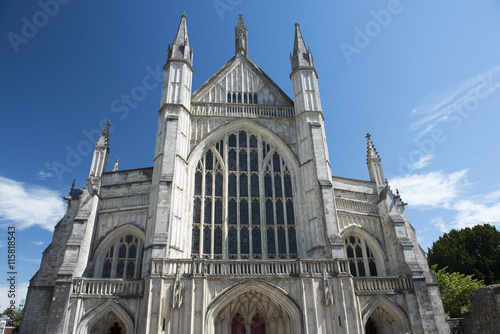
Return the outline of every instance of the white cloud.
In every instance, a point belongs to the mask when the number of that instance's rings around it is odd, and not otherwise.
[[[500,65],[474,77],[462,83],[460,86],[445,93],[435,93],[427,97],[425,101],[411,112],[410,116],[421,117],[410,125],[410,129],[414,131],[418,129],[417,139],[421,137],[436,127],[440,123],[448,121],[450,117],[454,114],[461,118],[466,118],[466,115],[475,110],[481,102],[485,100],[494,92],[500,88]]]
[[[54,226],[63,216],[65,209],[65,204],[62,199],[62,197],[58,192],[41,187],[27,184],[0,176],[0,225],[6,225],[14,223],[18,229],[23,229],[37,225],[52,232]]]
[[[444,219],[441,217],[437,217],[432,219],[431,219],[430,223],[439,229],[442,233],[446,233],[451,229],[449,225],[445,223]]]
[[[41,241],[32,241],[33,244],[37,246],[40,246],[45,242]]]
[[[38,179],[43,180],[44,180],[53,176],[54,176],[54,174],[50,172],[47,172],[43,170],[40,170],[38,174],[37,173]]]
[[[410,169],[415,170],[421,169],[429,165],[430,161],[434,158],[434,155],[432,154],[427,154],[429,155],[421,156],[418,161],[413,164],[409,166]]]
[[[462,200],[457,202],[453,205],[453,209],[457,211],[454,224],[456,224],[455,228],[459,228],[470,227],[479,224],[489,223],[494,224],[500,224],[500,202],[494,203],[490,205],[482,203],[474,202],[470,200]]]
[[[494,202],[500,200],[500,190],[499,190],[491,193],[487,194],[485,196],[481,199],[487,203],[489,203]]]
[[[414,174],[396,177],[390,180],[390,185],[394,188],[398,189],[404,201],[409,203],[412,206],[428,208],[445,207],[449,206],[450,201],[456,199],[460,196],[462,189],[467,183],[465,177],[468,170],[465,169],[460,171],[449,174],[441,172],[432,172],[424,174]]]
[[[456,212],[452,222],[446,222],[441,216],[431,219],[430,224],[444,233],[448,232],[452,229],[460,229],[473,226],[479,224],[487,223],[500,225],[500,191],[496,191],[480,196],[471,196],[464,191],[468,184],[466,178],[467,169],[449,174],[438,172],[433,172],[425,174],[415,174],[397,177],[389,181],[391,185],[399,190],[403,200],[409,203],[410,206],[417,209],[426,209],[437,208],[450,210]]]

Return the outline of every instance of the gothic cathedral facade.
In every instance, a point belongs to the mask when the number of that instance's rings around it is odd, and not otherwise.
[[[438,286],[405,213],[403,201],[390,190],[385,180],[380,157],[367,134],[367,160],[370,182],[332,176],[316,72],[311,51],[306,46],[299,27],[296,23],[291,65],[292,101],[249,57],[247,30],[241,16],[235,29],[235,56],[192,94],[193,55],[188,40],[186,16],[182,15],[174,43],[169,47],[164,75],[153,168],[105,172],[109,149],[109,133],[106,125],[96,145],[85,189],[72,189],[67,197],[67,211],[55,228],[53,241],[44,252],[40,268],[31,280],[21,329],[21,333],[221,334],[247,334],[448,333]]]

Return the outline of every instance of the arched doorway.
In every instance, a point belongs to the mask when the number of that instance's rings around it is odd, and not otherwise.
[[[131,334],[135,333],[133,319],[127,310],[119,303],[113,300],[108,300],[90,309],[81,319],[75,331],[76,334]]]
[[[294,333],[299,334],[303,333],[303,324],[299,307],[283,290],[268,283],[257,281],[248,281],[235,284],[233,287],[228,289],[216,298],[209,307],[207,314],[207,325],[206,329],[208,334],[285,334]]]
[[[127,334],[123,324],[117,318],[114,314],[109,313],[104,316],[98,319],[95,323],[91,325],[89,333],[92,334]]]
[[[108,334],[121,334],[123,333],[123,329],[122,328],[118,322],[115,322],[109,329],[109,330]]]
[[[404,324],[395,316],[388,312],[384,309],[378,306],[370,316],[366,323],[365,328],[365,334],[398,334],[407,333]]]
[[[245,319],[238,312],[233,318],[231,326],[231,334],[264,334],[266,333],[266,325],[263,317],[258,313],[253,316],[249,324],[245,323]],[[250,333],[247,332],[248,328]]]

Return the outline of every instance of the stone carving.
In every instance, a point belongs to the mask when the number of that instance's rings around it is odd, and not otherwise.
[[[172,308],[181,308],[183,304],[184,284],[180,279],[180,266],[178,266],[176,275],[173,287],[172,304]]]
[[[330,280],[327,277],[326,268],[324,264],[323,267],[323,275],[322,279],[323,289],[323,302],[325,306],[328,306],[333,305],[334,301],[333,296],[333,291]]]
[[[246,321],[250,321],[257,315],[263,319],[267,319],[271,322],[288,323],[291,321],[289,315],[278,302],[273,300],[259,291],[254,290],[250,290],[237,296],[221,310],[217,317],[219,323],[221,323],[223,319],[232,319],[237,315]]]
[[[118,165],[119,159],[120,158],[116,157],[114,166],[112,172],[114,172],[118,171]]]

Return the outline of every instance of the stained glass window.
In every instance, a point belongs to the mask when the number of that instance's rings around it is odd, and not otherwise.
[[[297,246],[293,199],[292,175],[285,162],[275,148],[260,137],[244,131],[227,134],[214,145],[209,147],[197,165],[194,180],[194,201],[193,206],[192,257],[215,258],[246,259],[275,258],[288,259],[297,257]],[[256,95],[251,99],[256,102]]]
[[[368,276],[377,276],[377,270],[374,256],[368,245],[366,245],[365,240],[356,236],[350,236],[344,239],[345,246],[350,268],[350,271],[353,276],[361,277]]]
[[[135,279],[140,278],[142,262],[142,241],[131,234],[123,235],[117,238],[114,243],[110,246],[104,258],[102,268],[101,277],[106,278],[116,278]]]

